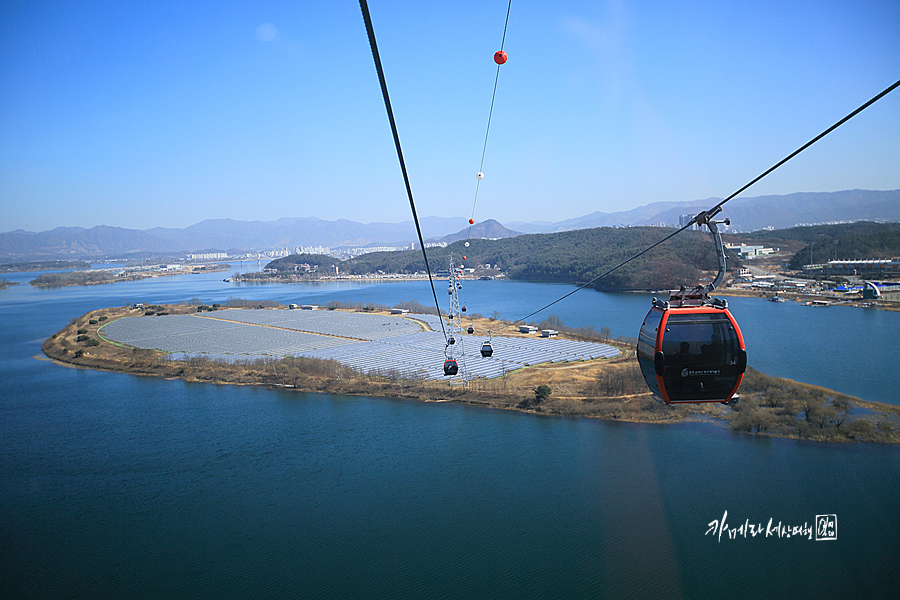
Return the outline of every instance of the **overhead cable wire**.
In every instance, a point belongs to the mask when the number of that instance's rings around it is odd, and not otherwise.
[[[900,79],[844,117],[758,176],[732,194],[709,209],[693,217],[689,223],[598,276],[580,285],[575,289],[550,303],[531,313],[514,321],[512,325],[519,323],[533,316],[565,299],[609,274],[687,229],[700,220],[711,217],[720,212],[722,206],[811,146],[895,89],[900,85]]]
[[[486,130],[484,141],[482,154],[478,172],[482,174],[486,153],[486,148],[488,140],[499,77],[501,64],[497,64],[495,79]],[[474,218],[478,195],[480,187],[481,179],[477,179],[472,211],[470,218],[470,223],[467,234],[467,240],[470,239],[472,226],[474,225]],[[507,13],[503,33],[500,49],[502,53],[505,43],[505,39],[507,32],[509,18],[511,7],[511,0],[509,0]]]
[[[900,80],[899,80],[875,96],[802,146],[732,194],[721,201],[709,210],[704,212],[707,214],[714,214],[718,212],[724,204],[734,198],[753,185],[790,160],[861,112],[892,91],[900,85]],[[695,217],[692,223],[697,221]]]
[[[391,105],[385,77],[366,0],[360,0],[360,6],[363,16],[373,57],[378,75],[388,118],[390,123],[400,165],[406,189],[424,260],[425,265],[444,337],[447,338],[439,305],[432,275],[428,261],[425,245],[415,205],[407,170],[403,156],[401,145]]]

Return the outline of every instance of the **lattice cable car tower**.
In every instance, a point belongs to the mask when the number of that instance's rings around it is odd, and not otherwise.
[[[464,341],[462,321],[462,312],[464,308],[460,304],[458,291],[463,289],[459,279],[460,271],[454,264],[452,252],[450,258],[448,284],[448,293],[450,297],[450,305],[447,316],[448,334],[445,350],[446,359],[444,366],[444,374],[454,378],[450,380],[451,385],[456,383],[467,385],[469,379],[466,367]]]

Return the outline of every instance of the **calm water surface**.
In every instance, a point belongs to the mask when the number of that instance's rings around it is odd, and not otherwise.
[[[35,359],[42,341],[75,316],[102,306],[200,299],[210,304],[235,296],[293,302],[429,300],[430,290],[419,283],[235,287],[210,276],[189,276],[105,286],[38,291],[23,285],[0,291],[0,579],[3,598],[305,597],[490,598],[619,598],[896,597],[895,565],[900,561],[900,451],[892,446],[835,446],[738,436],[710,424],[654,426],[542,417],[512,412],[374,398],[308,395],[254,388],[205,385],[67,368]],[[865,396],[896,402],[887,380],[895,370],[872,356],[894,356],[898,317],[892,313],[836,308],[818,309],[735,299],[756,368],[825,385],[867,390]],[[634,335],[649,303],[647,296],[580,293],[550,311],[572,325],[609,325],[616,335]],[[571,287],[508,282],[476,282],[463,289],[470,311],[516,318]],[[749,521],[813,526],[816,515],[837,515],[837,541],[762,536],[721,540],[706,531],[726,510],[732,528]],[[858,371],[871,364],[872,377]]]

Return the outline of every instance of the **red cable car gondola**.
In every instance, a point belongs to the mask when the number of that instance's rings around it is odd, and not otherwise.
[[[458,374],[458,364],[457,360],[453,359],[446,359],[444,362],[443,369],[445,376],[452,376]]]
[[[715,280],[706,286],[688,290],[684,288],[671,292],[668,301],[653,300],[653,305],[642,323],[637,346],[637,355],[641,371],[652,393],[666,403],[714,402],[729,403],[735,398],[747,365],[747,358],[743,337],[736,321],[728,310],[726,301],[707,296],[725,279],[726,263],[721,237],[710,214],[701,213],[697,219],[698,223],[707,225],[714,236],[720,265],[719,273]]]
[[[637,354],[642,373],[652,392],[667,404],[693,402],[729,402],[738,390],[745,370],[747,358],[742,334],[726,303],[717,299],[708,302],[698,301],[688,296],[673,296],[668,302],[656,300],[643,322],[638,339]]]

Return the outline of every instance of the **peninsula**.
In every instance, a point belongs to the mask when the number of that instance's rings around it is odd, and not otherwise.
[[[120,319],[158,319],[158,315],[195,315],[212,307],[181,304],[146,307],[118,307],[93,311],[77,318],[43,343],[42,350],[53,360],[80,367],[182,379],[187,381],[266,386],[308,392],[405,398],[431,402],[449,401],[500,409],[522,410],[547,415],[577,416],[646,423],[701,421],[716,423],[741,433],[819,441],[900,443],[900,407],[851,397],[828,389],[768,376],[749,367],[740,390],[740,401],[730,407],[719,404],[661,405],[648,394],[631,345],[606,339],[621,351],[618,357],[528,366],[494,378],[473,379],[465,385],[448,385],[447,381],[402,378],[396,370],[361,373],[335,361],[300,357],[251,357],[239,360],[223,360],[196,355],[173,358],[157,350],[137,348],[108,340],[102,327]],[[476,316],[472,321],[476,329],[515,336],[508,323]],[[560,336],[583,340],[600,336],[591,330],[560,330]],[[256,310],[286,312],[287,308],[257,306]],[[215,307],[228,313],[247,309]],[[363,306],[364,313],[387,312]],[[357,309],[333,308],[350,313]]]

